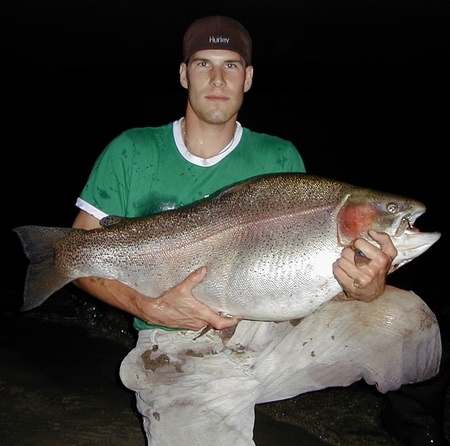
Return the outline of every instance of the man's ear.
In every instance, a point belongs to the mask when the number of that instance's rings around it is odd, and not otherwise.
[[[252,85],[253,77],[253,66],[251,65],[247,67],[246,68],[246,77],[244,83],[244,92],[245,92],[249,91]]]
[[[188,88],[187,73],[187,67],[186,63],[182,62],[180,65],[179,71],[180,77],[180,84],[186,89]]]

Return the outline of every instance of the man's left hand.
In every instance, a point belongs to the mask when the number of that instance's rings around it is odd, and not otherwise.
[[[393,244],[389,235],[383,232],[378,232],[370,229],[369,234],[372,239],[379,244],[379,248],[362,238],[356,239],[351,245],[344,248],[339,259],[333,265],[333,274],[340,284],[344,291],[337,296],[340,300],[360,300],[366,302],[370,302],[379,297],[385,290],[387,275],[394,270],[392,263],[397,254],[397,250]]]

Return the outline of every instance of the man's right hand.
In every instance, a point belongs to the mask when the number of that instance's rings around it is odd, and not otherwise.
[[[193,330],[199,330],[207,326],[211,327],[218,330],[235,326],[240,320],[234,317],[223,317],[214,312],[206,305],[198,301],[193,295],[194,288],[205,279],[207,272],[206,267],[201,267],[187,276],[183,281],[165,292],[159,298],[147,298],[141,301],[141,312],[149,316],[143,319],[149,324],[158,325],[174,328],[181,328]]]

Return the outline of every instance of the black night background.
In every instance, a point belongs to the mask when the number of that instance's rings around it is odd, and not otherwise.
[[[446,257],[449,247],[447,153],[449,147],[450,5],[448,1],[304,1],[242,0],[238,1],[110,0],[6,0],[0,5],[2,96],[2,211],[0,241],[2,252],[0,278],[4,289],[18,293],[13,305],[19,307],[27,261],[12,227],[29,224],[70,227],[76,214],[75,201],[99,153],[112,138],[129,127],[161,125],[184,115],[186,95],[178,80],[182,36],[189,23],[198,17],[214,14],[230,15],[244,23],[253,38],[254,85],[246,97],[238,119],[246,127],[291,140],[301,152],[309,172],[418,199],[427,206],[427,211],[415,224],[423,231],[442,231],[442,237],[430,250],[391,276],[392,282],[416,290],[440,315],[442,302],[449,300],[445,278],[448,273]]]

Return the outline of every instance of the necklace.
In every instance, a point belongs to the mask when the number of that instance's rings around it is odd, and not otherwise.
[[[185,126],[185,119],[184,117],[181,123],[183,137],[183,141],[187,149],[189,150],[189,144],[188,146],[189,141],[186,133]],[[235,137],[236,131],[236,127],[230,142],[218,153],[220,153],[228,149],[233,144]],[[197,138],[198,143],[203,146],[203,140]]]
[[[181,122],[182,126],[183,139],[186,147],[188,148],[188,139],[185,128],[185,119],[183,119],[182,124]],[[203,145],[203,140],[199,139],[197,139],[198,143],[201,145]]]

